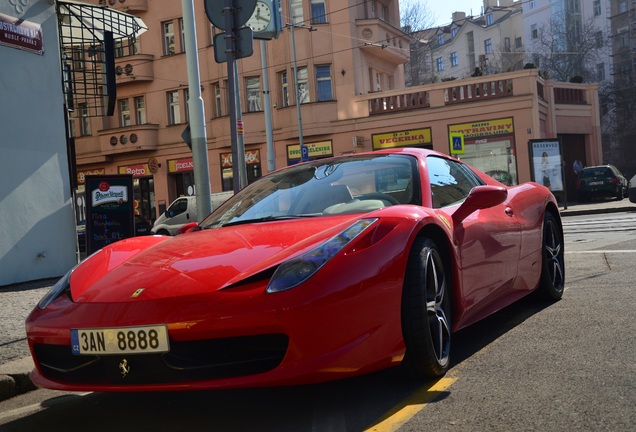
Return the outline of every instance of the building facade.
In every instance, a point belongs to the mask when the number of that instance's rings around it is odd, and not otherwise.
[[[237,61],[247,177],[250,181],[268,172],[267,159],[273,158],[276,169],[301,161],[299,128],[311,159],[399,146],[420,146],[449,153],[449,134],[462,133],[466,138],[466,152],[462,157],[484,171],[505,171],[511,184],[533,180],[528,140],[561,137],[567,158],[584,159],[586,164],[600,162],[600,142],[597,89],[596,85],[558,84],[541,79],[534,70],[405,88],[404,64],[409,60],[409,38],[399,27],[398,1],[385,0],[354,1],[294,0],[282,3],[283,22],[288,24],[294,19],[295,54],[292,50],[291,29],[286,27],[278,39],[265,42],[265,65],[261,60],[260,43],[254,43],[254,55]],[[178,196],[195,194],[192,154],[181,136],[188,123],[188,87],[181,8],[179,2],[134,0],[107,1],[111,6],[142,17],[149,30],[117,54],[117,106],[113,117],[75,116],[71,122],[75,137],[80,197],[82,177],[92,173],[127,173],[134,174],[139,213],[152,221]],[[194,2],[202,94],[205,112],[211,192],[233,190],[232,152],[230,134],[227,65],[214,62],[214,36],[220,33],[206,18],[202,0]],[[269,91],[275,155],[267,153],[264,91]],[[264,66],[270,79],[264,86]],[[295,104],[300,103],[300,123]]]

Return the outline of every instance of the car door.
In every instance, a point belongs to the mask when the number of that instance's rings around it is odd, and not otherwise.
[[[458,265],[460,270],[462,291],[458,300],[462,303],[467,315],[475,313],[499,297],[503,291],[512,290],[514,280],[517,275],[521,236],[519,223],[510,202],[506,200],[501,204],[488,208],[475,211],[454,227],[454,239],[459,255]],[[483,183],[466,165],[449,159],[428,157],[427,162],[434,206],[438,206],[448,211],[452,215],[459,207],[473,188]]]

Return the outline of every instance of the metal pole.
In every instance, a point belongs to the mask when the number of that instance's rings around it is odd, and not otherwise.
[[[273,140],[272,118],[268,71],[267,64],[266,47],[265,40],[260,40],[261,60],[262,68],[264,103],[265,125],[266,130],[267,162],[268,172],[272,172],[276,169],[275,164],[275,150]]]
[[[233,168],[236,164],[239,174],[237,178],[239,189],[241,189],[247,186],[247,178],[245,158],[244,133],[244,127],[242,124],[242,111],[240,89],[240,82],[238,76],[238,69],[235,64],[234,70],[235,88],[236,119],[237,127],[237,159],[233,159]],[[240,122],[243,127],[241,133],[238,132],[238,125]]]
[[[201,94],[201,90],[196,33],[196,26],[194,16],[194,7],[193,0],[182,0],[182,9],[185,41],[189,91],[188,111],[189,115],[193,160],[194,176],[196,188],[197,206],[197,217],[199,222],[211,212],[211,193],[205,123],[204,106]]]
[[[228,85],[230,125],[230,136],[233,166],[232,165],[233,175],[233,189],[236,194],[240,189],[240,171],[237,161],[239,160],[236,110],[235,83],[235,47],[234,40],[235,36],[234,27],[233,0],[225,0],[224,14],[226,31],[224,36],[226,43],[227,70],[228,74]]]
[[[301,105],[299,96],[298,73],[296,54],[295,39],[295,16],[292,15],[291,0],[289,2],[289,8],[291,19],[291,37],[292,41],[293,61],[293,66],[295,81],[294,83],[295,87],[295,92],[296,106],[298,122],[298,127],[299,141],[301,153],[301,161],[305,162],[308,160],[307,155],[304,144],[302,126]]]

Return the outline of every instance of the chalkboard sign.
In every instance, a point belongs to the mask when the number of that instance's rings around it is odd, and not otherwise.
[[[133,175],[88,175],[86,179],[86,241],[88,255],[116,241],[134,236]]]

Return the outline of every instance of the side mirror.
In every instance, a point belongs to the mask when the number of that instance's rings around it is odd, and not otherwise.
[[[198,226],[198,222],[191,222],[184,225],[179,228],[175,235],[177,235],[197,230]]]
[[[466,199],[455,212],[452,217],[455,224],[459,224],[468,216],[477,210],[493,207],[505,201],[508,194],[507,189],[503,187],[486,185],[484,186],[477,186],[472,189]]]

